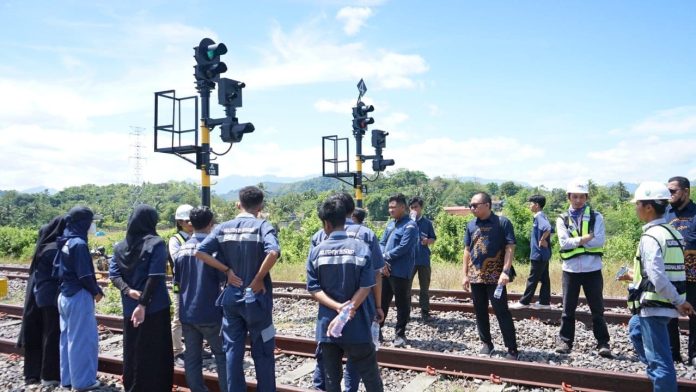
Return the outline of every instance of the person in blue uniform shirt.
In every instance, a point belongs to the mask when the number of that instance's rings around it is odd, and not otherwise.
[[[686,291],[687,301],[693,304],[696,303],[696,204],[690,199],[690,182],[686,177],[676,176],[669,179],[667,184],[670,194],[669,204],[663,218],[676,229],[684,237],[684,258],[686,277]],[[679,329],[678,324],[678,318],[673,318],[669,324],[670,338],[673,360],[677,362],[681,362]],[[696,317],[692,316],[689,320],[689,333],[687,353],[689,365],[696,366]]]
[[[175,262],[175,270],[174,281],[179,285],[179,291],[177,296],[179,315],[182,325],[184,339],[186,343],[185,360],[185,372],[188,388],[195,392],[207,392],[208,390],[204,383],[202,369],[203,339],[207,341],[215,358],[220,392],[227,392],[226,362],[220,334],[222,319],[222,310],[214,304],[220,294],[222,285],[226,279],[223,273],[205,264],[194,257],[195,252],[200,244],[210,232],[213,226],[213,213],[208,207],[202,206],[191,209],[190,214],[190,221],[193,227],[193,233],[190,239],[179,249]]]
[[[331,198],[336,198],[342,203],[346,211],[345,230],[348,237],[358,239],[368,245],[375,274],[376,283],[373,287],[365,303],[373,318],[378,323],[382,321],[384,314],[381,308],[381,271],[384,266],[384,262],[382,256],[378,240],[374,232],[367,227],[360,224],[355,223],[351,218],[355,212],[355,204],[353,198],[348,193],[342,192],[331,196]],[[359,389],[360,378],[353,362],[349,360],[346,364],[346,371],[344,376],[345,386],[345,391],[350,392],[355,392]],[[319,343],[315,355],[317,362],[313,377],[313,382],[316,389],[321,390],[325,390],[325,380],[321,346]],[[312,236],[310,247],[310,251],[320,243],[329,237],[323,229],[321,229]]]
[[[422,320],[426,322],[430,320],[429,294],[429,290],[431,279],[430,246],[435,242],[436,237],[433,225],[431,221],[423,216],[423,208],[424,202],[421,197],[414,197],[409,202],[411,218],[415,218],[418,228],[419,235],[418,242],[416,249],[415,265],[411,277],[411,287],[416,275],[418,275],[419,285],[419,303]]]
[[[60,328],[57,301],[60,281],[52,276],[53,261],[58,251],[56,242],[59,236],[63,234],[66,220],[65,216],[58,216],[40,228],[36,247],[29,270],[22,323],[18,343],[18,347],[24,348],[24,378],[26,384],[33,384],[41,382],[42,386],[54,386],[59,384],[60,376],[59,350]]]
[[[369,305],[364,303],[375,283],[375,275],[369,247],[365,242],[348,236],[345,230],[346,209],[340,198],[333,197],[326,200],[317,210],[327,237],[309,252],[307,264],[307,289],[319,305],[315,335],[322,349],[326,380],[326,391],[337,392],[341,390],[340,386],[342,365],[341,359],[345,354],[362,379],[368,392],[383,390],[370,329],[373,315]],[[336,316],[348,305],[352,306],[349,319],[343,327],[339,337],[328,335],[336,322]]]
[[[515,237],[512,223],[506,218],[497,215],[491,211],[492,201],[490,195],[483,191],[474,195],[470,202],[470,208],[476,218],[469,221],[465,229],[463,261],[463,276],[462,285],[465,290],[470,290],[474,307],[476,323],[479,337],[483,344],[479,353],[490,356],[494,349],[493,343],[490,331],[490,321],[488,311],[489,300],[496,315],[504,343],[507,349],[506,359],[517,360],[518,356],[515,327],[507,303],[507,292],[505,287],[510,281],[513,274],[512,264],[515,246]],[[495,291],[499,285],[503,286],[502,293],[499,298],[495,298]]]
[[[57,245],[60,250],[54,263],[53,275],[61,280],[58,302],[61,334],[60,339],[60,356],[61,384],[80,391],[92,390],[101,386],[97,380],[98,344],[98,336],[95,312],[95,302],[99,302],[103,297],[103,293],[96,280],[91,256],[87,243],[87,236],[92,226],[93,213],[88,207],[76,206],[69,211],[63,236],[59,237]]]
[[[264,205],[264,192],[255,186],[246,186],[239,191],[239,201],[237,206],[242,212],[233,219],[217,226],[200,245],[195,255],[200,260],[224,273],[228,282],[217,302],[223,309],[223,348],[226,353],[228,390],[232,392],[245,391],[246,387],[243,368],[243,361],[245,350],[245,339],[249,334],[251,345],[251,354],[254,361],[258,391],[265,392],[275,391],[275,363],[274,359],[275,333],[272,317],[273,298],[270,271],[280,255],[280,249],[275,230],[269,221],[257,218]],[[252,288],[255,298],[252,302],[244,302],[244,292],[247,287]],[[217,254],[217,259],[211,255]]]
[[[167,392],[172,390],[173,366],[170,312],[170,302],[165,280],[167,259],[167,252],[164,240],[156,233],[156,227],[159,217],[155,209],[147,204],[136,206],[128,221],[125,239],[115,245],[109,271],[110,279],[121,293],[124,323],[123,342],[123,382],[125,391],[130,392],[148,391]]]
[[[397,311],[397,319],[395,327],[395,338],[393,342],[395,347],[402,347],[406,345],[406,326],[409,320],[411,304],[410,293],[411,274],[414,268],[416,247],[419,237],[418,228],[416,222],[410,219],[405,196],[399,193],[392,196],[388,199],[388,210],[391,218],[381,238],[380,243],[385,264],[383,271],[382,294],[381,308],[384,312],[384,318],[386,319],[391,301],[395,300]],[[379,326],[385,325],[383,319]]]
[[[172,275],[175,271],[174,261],[176,258],[179,250],[190,237],[193,231],[189,218],[190,212],[194,206],[187,204],[182,204],[176,209],[174,218],[175,218],[177,232],[171,236],[168,242],[168,260]],[[171,322],[172,330],[173,355],[177,366],[183,366],[184,354],[184,346],[182,342],[182,327],[179,318],[178,301],[173,301],[173,314]],[[175,297],[178,290],[178,286],[172,284],[172,291]]]

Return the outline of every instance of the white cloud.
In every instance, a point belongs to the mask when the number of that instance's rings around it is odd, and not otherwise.
[[[343,28],[345,33],[350,36],[357,34],[365,23],[367,19],[373,15],[372,9],[367,7],[345,7],[340,9],[336,16],[336,19],[344,24]]]
[[[696,106],[691,106],[687,107],[682,107],[661,111],[633,126],[631,130],[636,133],[652,135],[658,136],[663,135],[692,134],[696,133]]]
[[[355,106],[355,100],[334,101],[330,101],[325,99],[322,99],[315,102],[314,105],[315,109],[320,112],[324,112],[342,114],[350,114],[352,106]]]
[[[412,88],[417,85],[413,77],[428,71],[429,67],[424,58],[419,55],[397,53],[387,49],[377,49],[368,47],[360,42],[341,43],[332,38],[324,29],[317,27],[316,21],[299,27],[288,33],[277,26],[272,29],[270,44],[260,50],[263,56],[262,63],[240,69],[240,78],[256,88],[265,88],[281,86],[333,82],[354,81],[364,78],[368,83],[368,88],[383,88],[387,89]]]

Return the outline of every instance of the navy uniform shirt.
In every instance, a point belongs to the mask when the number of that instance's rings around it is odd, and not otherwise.
[[[345,231],[337,231],[330,234],[328,238],[320,243],[310,251],[307,263],[307,289],[310,293],[321,291],[337,302],[342,303],[350,300],[359,288],[370,288],[375,285],[375,273],[370,258],[370,251],[367,245],[362,241],[348,237]],[[340,338],[329,337],[327,332],[328,324],[338,315],[336,311],[320,304],[318,314],[316,326],[316,341],[321,342],[344,343],[356,344],[361,343],[368,343],[372,341],[370,328],[372,321],[371,312],[364,303],[356,310],[354,318],[347,322]]]
[[[82,289],[87,290],[93,297],[102,292],[97,285],[91,255],[84,239],[78,237],[74,237],[69,239],[62,248],[60,256],[61,281],[60,288],[61,293],[66,297],[70,297],[74,295]],[[94,285],[85,285],[80,279],[89,280],[93,280]]]
[[[267,220],[259,219],[248,213],[240,213],[236,218],[218,225],[203,241],[197,250],[212,255],[217,252],[216,258],[222,263],[231,268],[234,273],[242,280],[242,286],[239,288],[229,285],[224,289],[232,291],[231,295],[240,300],[243,296],[244,290],[252,281],[258,272],[267,254],[275,250],[280,256],[280,250],[275,229]],[[261,295],[272,297],[272,280],[269,272],[264,279],[265,294],[257,293],[257,297]]]
[[[385,266],[384,261],[379,243],[375,233],[369,228],[363,225],[355,223],[350,219],[347,218],[344,228],[348,237],[360,240],[367,244],[370,250],[370,257],[374,271],[379,271]],[[322,228],[312,236],[311,242],[310,251],[328,237]],[[371,291],[364,303],[370,312],[370,319],[374,317],[376,307],[373,292]]]
[[[515,239],[513,227],[509,220],[504,217],[500,217],[491,212],[491,214],[488,218],[483,220],[476,218],[468,222],[465,233],[464,242],[465,246],[469,247],[470,257],[468,272],[471,283],[497,284],[498,280],[503,269],[504,263],[505,247],[509,244],[515,244]]]
[[[146,314],[157,312],[170,306],[170,301],[166,285],[166,266],[168,258],[168,253],[164,241],[159,241],[152,249],[152,253],[143,253],[140,259],[134,268],[127,272],[121,270],[117,263],[112,261],[110,264],[109,273],[110,277],[121,277],[128,285],[131,289],[143,292],[147,281],[150,276],[157,277],[161,277],[154,288],[150,303],[146,307]],[[121,297],[124,311],[124,315],[131,315],[134,310],[138,305],[138,301],[127,295],[122,294]]]
[[[696,282],[696,205],[692,200],[682,209],[678,210],[670,205],[668,206],[664,216],[665,221],[673,226],[684,238],[685,244],[684,253],[685,269],[688,282]]]
[[[551,256],[550,239],[550,233],[547,239],[548,246],[543,248],[539,246],[539,240],[546,231],[551,232],[551,227],[550,223],[545,215],[542,211],[540,211],[534,215],[533,226],[530,237],[530,260],[541,261],[549,261]]]
[[[415,257],[416,247],[419,236],[418,228],[415,222],[406,214],[398,221],[390,220],[380,240],[384,261],[391,265],[391,275],[398,278],[410,279],[415,263]]]
[[[175,262],[175,272],[174,279],[179,285],[178,299],[179,303],[179,318],[182,323],[199,325],[220,324],[222,319],[222,312],[220,307],[214,305],[221,292],[221,288],[226,279],[224,273],[193,257],[199,245],[206,237],[207,233],[195,233],[188,241],[179,248]]]
[[[421,244],[423,239],[436,239],[434,228],[432,222],[425,217],[421,216],[416,222],[419,232],[419,236],[416,249],[415,265],[419,265],[430,266],[430,259],[431,251],[429,246]]]

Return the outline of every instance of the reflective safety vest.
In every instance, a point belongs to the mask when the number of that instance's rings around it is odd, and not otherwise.
[[[174,260],[168,251],[168,261],[166,270],[166,274],[169,276],[173,276],[174,262]],[[177,240],[179,242],[180,246],[183,246],[186,242],[186,240],[180,232],[178,232],[173,235]]]
[[[596,213],[591,210],[589,206],[586,206],[583,213],[581,227],[579,233],[575,224],[570,217],[568,212],[562,214],[561,217],[571,236],[575,238],[588,234],[594,230],[595,217]],[[579,246],[573,249],[560,250],[560,259],[565,260],[585,254],[589,254],[603,256],[603,247],[597,247],[591,248],[583,246]]]
[[[670,225],[666,224],[661,224],[650,227],[642,234],[641,239],[648,236],[657,242],[662,252],[666,276],[676,288],[680,297],[686,300],[686,279],[683,252],[683,238],[679,232]],[[674,308],[673,304],[656,292],[654,284],[650,282],[644,269],[638,248],[635,256],[633,269],[634,275],[632,284],[633,292],[629,291],[628,307],[635,314],[643,307],[657,307]]]

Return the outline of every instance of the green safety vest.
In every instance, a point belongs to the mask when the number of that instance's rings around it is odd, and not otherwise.
[[[589,206],[586,206],[583,213],[582,222],[580,232],[577,231],[576,225],[572,223],[569,215],[567,212],[562,214],[561,217],[566,227],[569,231],[571,237],[580,237],[594,230],[595,217],[595,213],[591,210]],[[565,260],[585,254],[589,254],[603,256],[603,247],[597,247],[591,248],[583,246],[579,246],[573,249],[560,250],[560,259]]]
[[[651,227],[643,233],[641,237],[647,236],[657,241],[663,256],[666,276],[675,287],[681,298],[686,299],[686,278],[683,251],[683,238],[679,232],[670,225],[660,224]],[[654,284],[649,281],[643,267],[638,249],[635,256],[633,269],[634,275],[632,284],[633,290],[629,295],[628,306],[635,315],[643,307],[657,307],[674,308],[673,304],[656,292]]]

